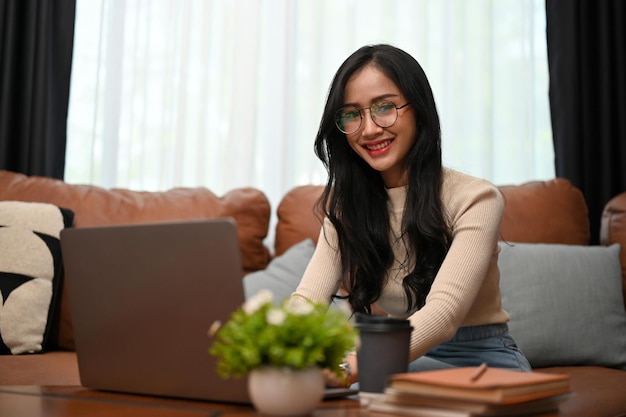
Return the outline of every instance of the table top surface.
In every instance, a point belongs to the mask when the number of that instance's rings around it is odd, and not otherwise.
[[[211,402],[125,394],[92,390],[79,386],[0,386],[0,416],[25,417],[73,417],[77,416],[156,417],[192,417],[251,416],[258,415],[252,406]],[[313,417],[357,417],[369,415],[366,409],[361,408],[358,398],[333,399],[320,402],[320,406],[312,413]]]

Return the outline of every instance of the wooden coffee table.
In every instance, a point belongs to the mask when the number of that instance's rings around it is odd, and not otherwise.
[[[134,395],[97,391],[78,386],[0,386],[0,416],[21,417],[184,417],[203,417],[253,416],[258,415],[251,406],[207,402]],[[316,417],[363,417],[368,415],[367,410],[361,408],[358,399],[347,398],[322,401],[312,415]]]

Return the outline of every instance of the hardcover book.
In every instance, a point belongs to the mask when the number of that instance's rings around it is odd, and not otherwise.
[[[514,404],[567,393],[570,391],[569,380],[569,375],[563,374],[552,374],[536,372],[527,372],[481,366],[482,367],[466,367],[432,371],[395,374],[390,377],[389,386],[397,391],[416,394],[423,396],[439,398],[460,399],[497,404]]]

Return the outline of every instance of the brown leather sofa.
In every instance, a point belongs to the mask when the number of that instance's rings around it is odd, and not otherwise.
[[[0,170],[0,201],[11,200],[48,202],[74,210],[76,227],[232,216],[237,222],[245,273],[266,268],[272,256],[284,254],[290,247],[306,238],[317,240],[320,222],[313,212],[314,202],[321,192],[321,186],[303,186],[295,188],[286,194],[277,208],[278,221],[276,225],[273,251],[264,245],[270,222],[271,210],[269,202],[261,191],[250,188],[233,190],[222,196],[217,196],[204,188],[180,188],[162,192],[145,192],[117,189],[107,190],[89,185],[73,185],[49,178],[31,177]],[[502,238],[510,242],[557,243],[576,245],[587,245],[589,241],[589,225],[586,206],[582,194],[564,178],[499,187],[507,201],[502,229]],[[70,313],[65,293],[62,292],[54,321],[51,342],[43,354],[0,356],[0,385],[80,385],[74,347]],[[599,417],[626,416],[626,371],[600,366],[557,366],[537,369],[545,372],[566,373],[571,376],[572,395],[561,405],[560,416]],[[603,214],[601,240],[603,245],[619,243],[626,247],[626,192],[609,201]],[[623,280],[626,285],[626,249],[620,252]]]

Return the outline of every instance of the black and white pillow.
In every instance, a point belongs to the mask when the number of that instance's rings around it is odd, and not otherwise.
[[[16,354],[40,352],[44,349],[56,304],[56,297],[62,271],[62,260],[60,242],[60,232],[63,228],[71,226],[74,215],[72,211],[51,204],[14,201],[0,201],[0,354]]]

